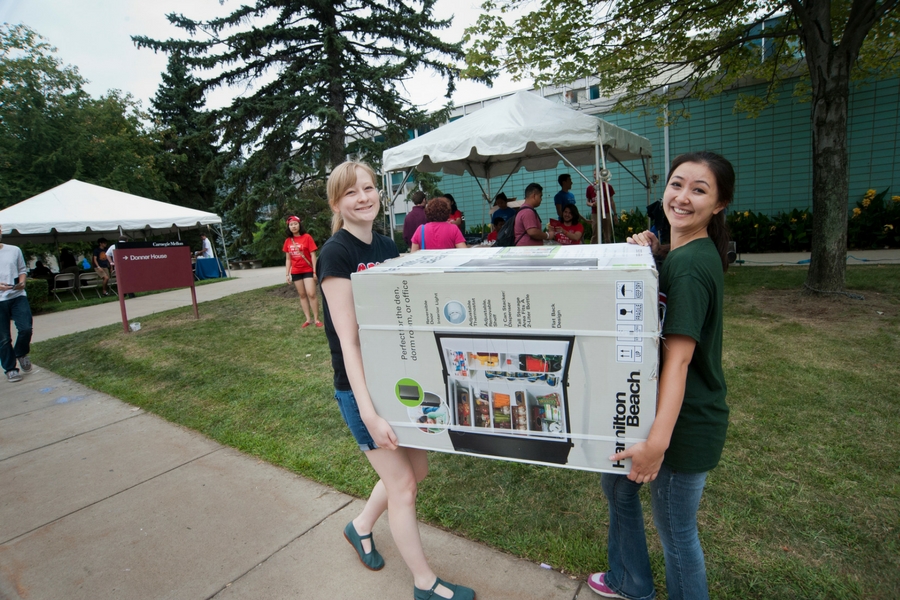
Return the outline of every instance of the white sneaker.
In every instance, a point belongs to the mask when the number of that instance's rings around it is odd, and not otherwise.
[[[18,369],[13,369],[6,372],[6,377],[7,375],[8,382],[17,382],[22,380],[22,376]]]
[[[30,360],[29,356],[18,357],[18,362],[21,369],[26,372],[30,372],[32,368],[32,364]]]

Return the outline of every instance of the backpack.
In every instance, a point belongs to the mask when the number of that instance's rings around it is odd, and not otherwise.
[[[504,224],[498,232],[494,247],[509,247],[516,246],[518,242],[527,232],[523,233],[519,238],[515,238],[515,229],[516,219],[519,213],[517,210],[516,216],[504,222]],[[524,203],[519,209],[519,211],[525,208],[531,210],[535,209]]]

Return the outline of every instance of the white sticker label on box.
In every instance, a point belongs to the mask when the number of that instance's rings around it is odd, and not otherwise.
[[[643,299],[643,281],[616,281],[616,300],[627,299]]]
[[[643,304],[637,303],[616,303],[616,313],[617,321],[638,322],[643,322]]]
[[[617,362],[632,363],[642,363],[642,346],[638,345],[625,345],[621,344],[617,346]]]
[[[618,342],[641,342],[641,334],[643,330],[642,324],[630,323],[625,324],[617,324],[617,330],[618,334],[616,338]]]

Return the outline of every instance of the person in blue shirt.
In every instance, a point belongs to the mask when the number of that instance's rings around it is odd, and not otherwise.
[[[554,196],[554,201],[557,214],[560,220],[562,220],[562,212],[564,207],[571,204],[577,204],[574,195],[571,191],[573,184],[570,174],[564,173],[558,177],[558,182],[561,188],[561,190]]]
[[[516,209],[508,207],[508,199],[504,192],[499,192],[495,198],[494,202],[494,206],[499,207],[492,213],[491,218],[492,222],[498,218],[502,219],[504,222],[515,217]]]

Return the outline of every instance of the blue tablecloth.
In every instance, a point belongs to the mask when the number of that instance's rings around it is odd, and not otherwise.
[[[198,280],[225,277],[225,270],[218,258],[199,258],[196,260],[195,273]]]

